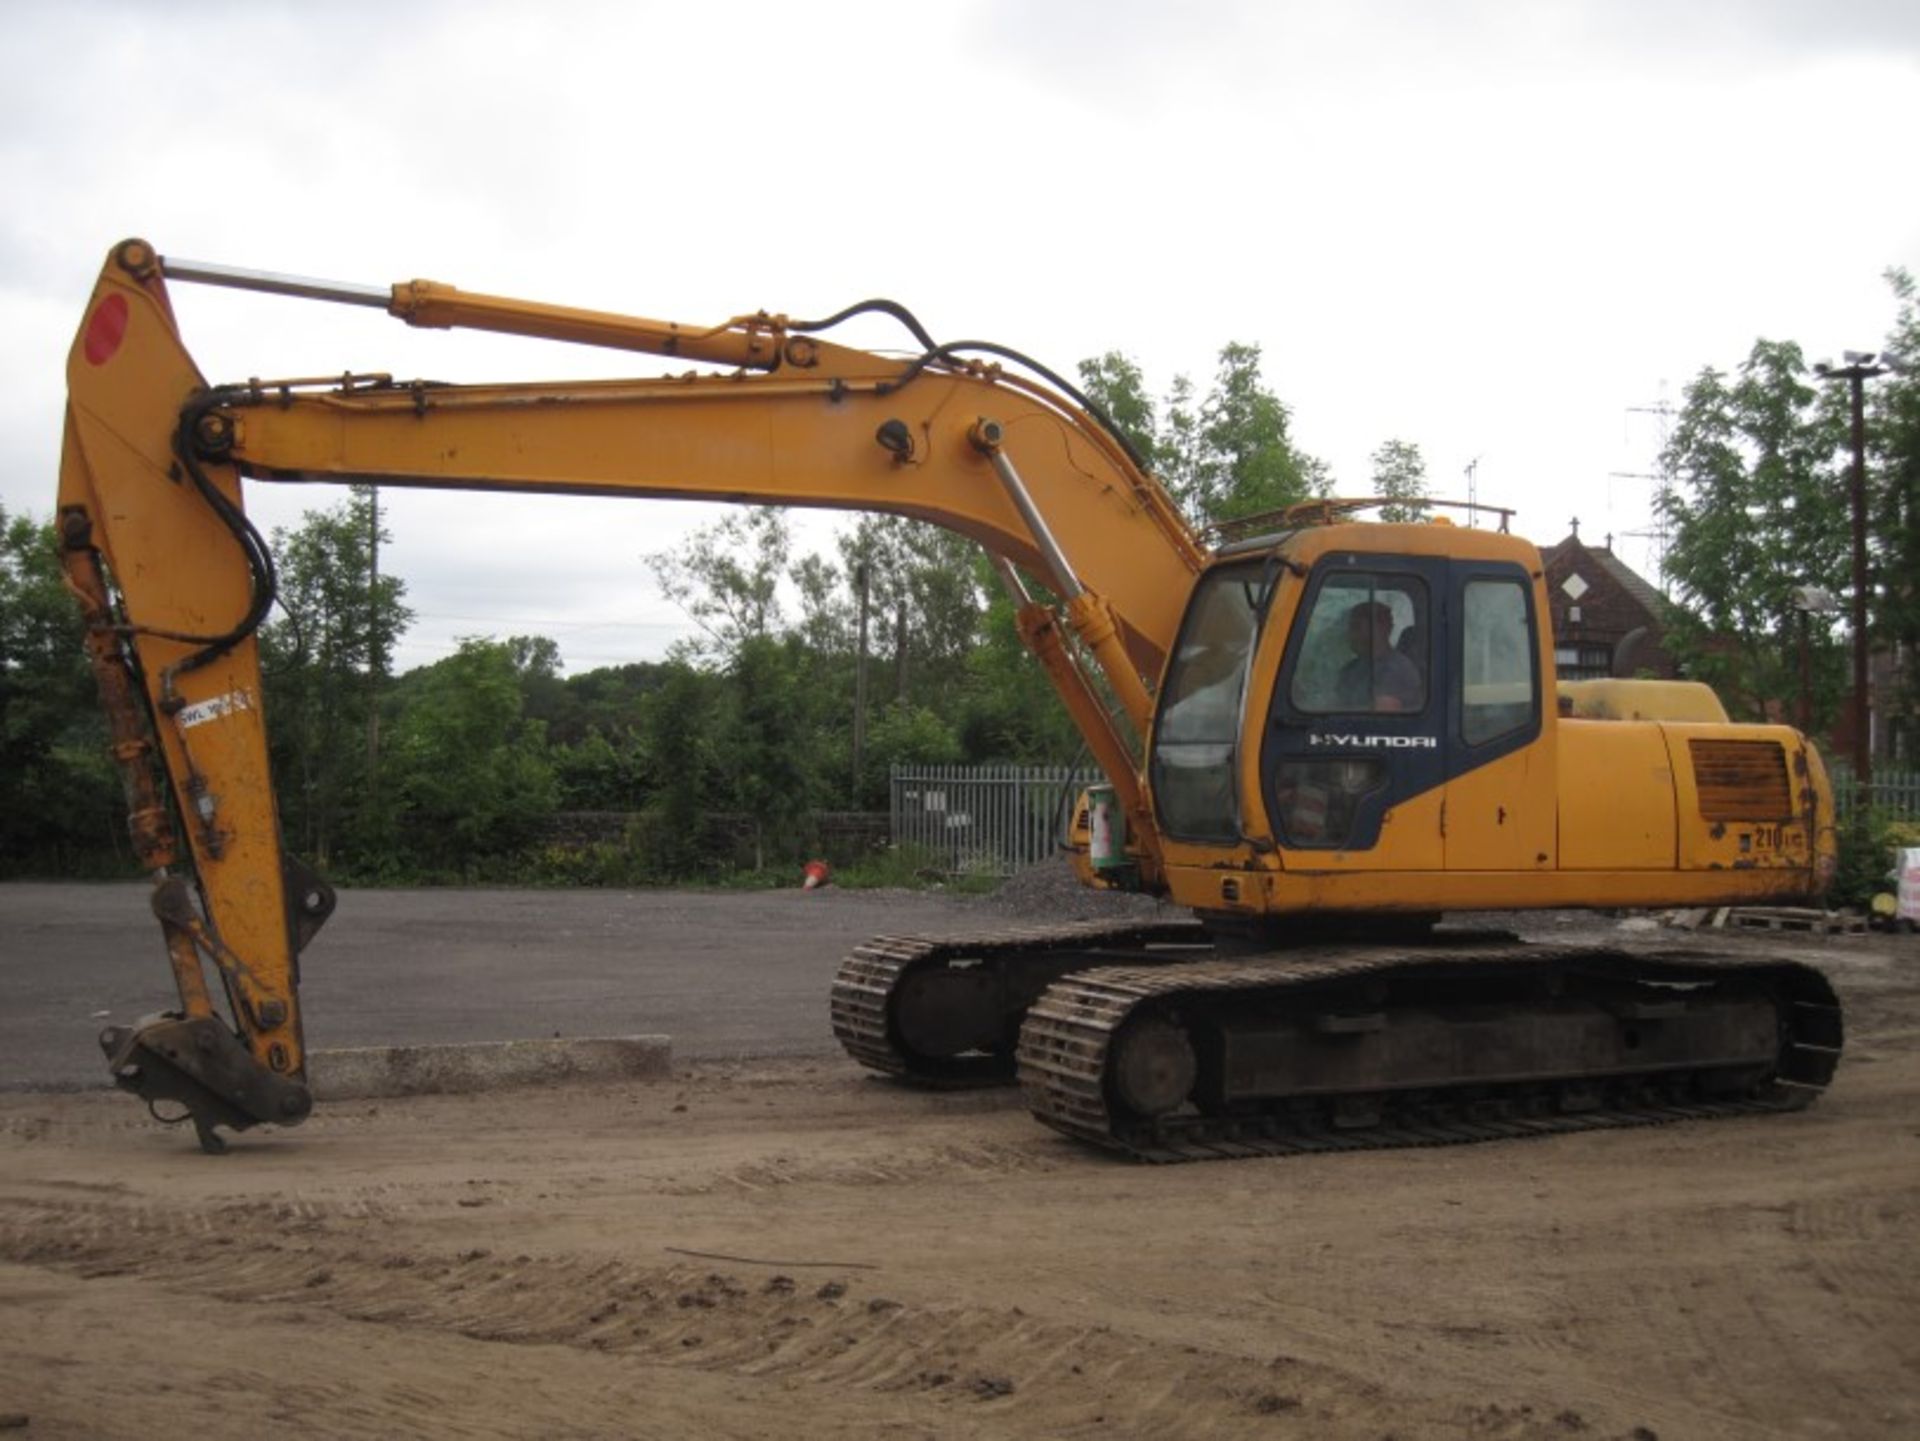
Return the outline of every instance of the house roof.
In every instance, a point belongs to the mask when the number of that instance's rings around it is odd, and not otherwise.
[[[1588,552],[1620,585],[1654,616],[1660,615],[1667,603],[1658,589],[1621,560],[1610,549]]]
[[[1574,534],[1544,550],[1543,559],[1549,567],[1564,554],[1571,553],[1581,559],[1588,560],[1610,580],[1633,599],[1652,618],[1661,618],[1669,604],[1657,589],[1606,547],[1589,547]]]

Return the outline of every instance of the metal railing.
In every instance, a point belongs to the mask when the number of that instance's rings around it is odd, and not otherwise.
[[[950,872],[1005,875],[1053,856],[1069,820],[1069,810],[1080,790],[1105,778],[1095,770],[1055,766],[953,765],[945,766],[894,766],[890,773],[892,839],[896,846],[911,846],[931,853]]]
[[[1876,770],[1868,785],[1868,805],[1871,812],[1902,821],[1920,821],[1920,772]],[[1840,773],[1833,776],[1836,810],[1841,820],[1850,817],[1857,802],[1859,788],[1851,774]]]

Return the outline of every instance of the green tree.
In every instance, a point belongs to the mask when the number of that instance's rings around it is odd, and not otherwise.
[[[682,550],[655,552],[645,558],[664,594],[694,621],[702,633],[690,643],[694,654],[726,664],[746,641],[777,634],[783,620],[777,591],[791,554],[791,533],[783,510],[769,506],[734,511],[713,524],[695,530]]]
[[[1279,508],[1308,498],[1308,476],[1289,438],[1289,410],[1260,379],[1261,348],[1232,342],[1221,350],[1214,386],[1200,412],[1201,453],[1191,489],[1193,506],[1210,520],[1227,520]]]
[[[64,588],[54,528],[25,516],[10,516],[0,507],[0,874],[30,872],[58,874],[97,870],[130,859],[125,842],[125,808],[106,748],[106,730],[83,649],[84,629],[78,609]]]
[[[1885,346],[1895,368],[1869,385],[1868,431],[1873,462],[1873,560],[1876,573],[1876,637],[1896,658],[1897,687],[1889,699],[1889,729],[1894,755],[1908,766],[1920,759],[1920,293],[1910,272],[1896,268],[1886,274],[1896,302],[1896,316]]]
[[[1289,410],[1261,377],[1261,347],[1233,341],[1221,349],[1212,388],[1201,398],[1186,375],[1176,375],[1162,403],[1152,400],[1138,364],[1116,351],[1079,362],[1082,389],[1132,442],[1147,466],[1197,523],[1213,523],[1277,509],[1324,491],[1331,485],[1324,464],[1298,450],[1291,440]]]
[[[1192,382],[1185,374],[1177,374],[1171,383],[1163,410],[1164,419],[1155,454],[1159,477],[1177,502],[1186,507],[1192,520],[1203,523],[1214,518],[1206,513],[1204,496],[1200,492],[1200,477],[1204,464],[1202,435],[1201,402],[1196,396]]]
[[[736,804],[751,817],[755,870],[765,869],[772,851],[785,861],[799,840],[800,822],[812,803],[807,750],[807,700],[799,686],[795,649],[772,637],[758,636],[744,641],[735,652],[728,671],[732,706],[724,744]]]
[[[1083,393],[1096,405],[1116,430],[1127,439],[1150,471],[1158,471],[1160,435],[1155,402],[1147,389],[1144,376],[1137,363],[1119,351],[1113,351],[1080,361],[1077,367]]]
[[[953,764],[963,759],[962,747],[953,727],[935,711],[898,700],[881,711],[873,721],[868,738],[861,789],[862,802],[871,809],[885,809],[888,802],[891,770],[894,766]]]
[[[870,695],[890,695],[895,700],[930,702],[950,696],[964,671],[967,655],[977,640],[984,602],[978,565],[979,549],[971,540],[932,524],[890,515],[864,515],[840,541],[844,574],[851,579],[863,565],[868,575],[870,654],[885,657],[892,684],[878,685],[870,673]]]
[[[843,573],[842,569],[821,555],[809,553],[794,563],[790,573],[800,597],[801,618],[797,629],[808,650],[819,658],[850,656],[856,642],[857,616],[856,594],[851,572]]]
[[[370,774],[369,718],[380,699],[383,666],[411,619],[403,581],[391,574],[373,575],[374,498],[369,487],[354,487],[347,500],[323,510],[308,511],[296,528],[275,530],[273,540],[282,616],[263,628],[260,639],[268,696],[269,735],[283,826],[290,843],[325,866],[342,840],[364,839],[363,830],[377,828],[368,806]],[[379,540],[391,541],[383,525]]]
[[[648,698],[664,684],[672,662],[637,662],[605,667],[567,676],[563,682],[567,698],[546,719],[550,737],[555,743],[574,744],[596,730],[611,738],[642,730],[641,720]]]
[[[595,728],[578,741],[549,746],[548,756],[555,775],[557,805],[568,810],[597,811],[634,811],[643,808],[646,795],[646,760],[644,749],[631,731],[612,739]]]
[[[574,714],[576,701],[561,675],[562,658],[558,643],[546,636],[512,635],[505,642],[521,687],[524,714],[527,719],[540,721],[550,735],[557,731],[571,735],[581,728]]]
[[[982,624],[983,641],[968,656],[968,674],[959,711],[958,733],[964,760],[1043,764],[1069,764],[1082,748],[1079,733],[1037,661],[1017,636],[1012,601],[1001,592],[992,593]]]
[[[667,663],[659,685],[645,701],[643,728],[649,751],[650,803],[648,807],[649,870],[671,880],[696,874],[711,861],[704,844],[704,816],[717,800],[724,779],[714,735],[713,717],[717,708],[714,679],[682,660]]]
[[[556,803],[557,788],[542,725],[524,718],[520,681],[511,647],[498,641],[464,639],[456,653],[410,676],[405,701],[382,757],[384,787],[399,807],[401,836],[409,856],[444,874],[472,880],[485,862],[509,857],[529,843]]]
[[[1417,444],[1398,439],[1389,439],[1370,456],[1373,469],[1373,495],[1391,499],[1394,503],[1380,508],[1380,519],[1391,522],[1424,521],[1430,512],[1425,500],[1429,495],[1424,458]]]
[[[835,604],[836,636],[843,638],[845,661],[821,674],[818,694],[828,698],[818,714],[822,737],[830,746],[827,776],[840,777],[843,787],[854,762],[850,720],[859,695],[854,679],[854,653],[858,645],[858,576],[867,578],[866,744],[857,775],[850,776],[856,803],[878,808],[886,804],[885,758],[875,751],[879,730],[893,707],[955,714],[965,705],[972,658],[981,641],[988,571],[980,548],[969,539],[931,524],[900,517],[865,515],[839,537],[840,575],[846,579],[845,601]]]
[[[1848,570],[1846,490],[1835,469],[1844,434],[1839,401],[1812,388],[1799,346],[1760,339],[1733,379],[1707,368],[1689,386],[1664,460],[1677,483],[1661,505],[1672,532],[1667,564],[1683,603],[1671,618],[1667,642],[1692,675],[1713,685],[1734,713],[1754,719],[1789,712],[1788,699],[1797,692],[1798,621],[1791,601],[1794,587],[1814,584],[1843,594]],[[1819,636],[1815,721],[1823,726],[1836,709],[1841,681],[1837,650],[1826,635]]]

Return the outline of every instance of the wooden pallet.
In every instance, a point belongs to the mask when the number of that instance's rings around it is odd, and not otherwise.
[[[1716,914],[1714,924],[1730,929],[1827,934],[1861,934],[1867,930],[1867,917],[1853,912],[1787,907],[1734,907]]]
[[[1868,917],[1857,912],[1820,910],[1814,908],[1749,906],[1745,907],[1689,908],[1669,912],[1662,918],[1667,926],[1682,929],[1723,929],[1843,935],[1864,934],[1869,928]]]

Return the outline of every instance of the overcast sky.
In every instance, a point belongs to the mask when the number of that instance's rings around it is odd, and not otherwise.
[[[1559,0],[1149,4],[1138,0],[916,4],[231,4],[0,0],[0,319],[7,383],[0,395],[0,505],[45,516],[54,502],[65,354],[106,250],[133,234],[171,255],[376,285],[422,276],[478,290],[703,324],[757,308],[817,316],[873,294],[908,303],[940,338],[995,338],[1068,371],[1078,359],[1117,347],[1138,359],[1157,393],[1180,371],[1204,388],[1224,342],[1255,342],[1304,448],[1329,460],[1344,493],[1366,492],[1369,454],[1388,437],[1420,444],[1436,494],[1461,496],[1476,456],[1480,499],[1519,509],[1518,529],[1539,541],[1606,534],[1650,576],[1648,482],[1611,475],[1654,469],[1660,419],[1634,409],[1674,401],[1702,365],[1735,366],[1757,336],[1800,340],[1812,359],[1880,344],[1892,315],[1883,269],[1920,266],[1915,120],[1920,103],[1920,5],[1908,0]],[[431,661],[466,634],[549,633],[572,670],[659,655],[688,625],[657,593],[642,560],[716,512],[688,503],[389,492],[393,566],[419,615],[399,663]],[[642,373],[646,360],[495,337],[412,331],[378,312],[175,286],[187,343],[211,380],[375,370],[461,381]],[[251,486],[248,507],[268,529],[335,497],[323,488]],[[824,545],[834,523],[816,518],[802,533]]]

